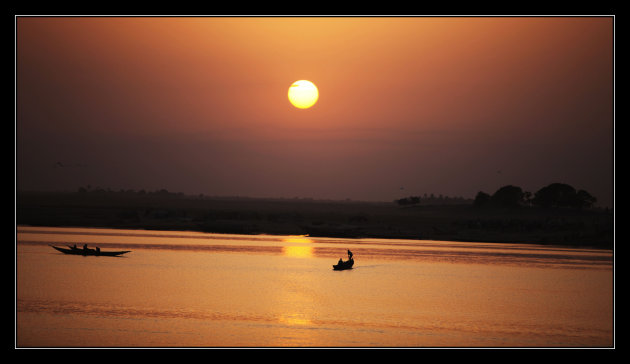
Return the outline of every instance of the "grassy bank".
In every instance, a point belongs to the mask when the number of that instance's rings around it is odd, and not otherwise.
[[[505,209],[490,208],[486,209],[476,208],[470,205],[418,206],[401,207],[393,203],[376,203],[345,201],[323,201],[291,199],[204,198],[165,193],[161,194],[145,194],[114,192],[94,192],[59,193],[21,192],[16,194],[16,221],[18,225],[96,227],[168,230],[186,230],[221,233],[294,235],[301,234],[330,237],[415,239],[553,244],[605,248],[613,248],[613,213],[605,211],[579,211],[562,209],[548,210],[533,208]]]

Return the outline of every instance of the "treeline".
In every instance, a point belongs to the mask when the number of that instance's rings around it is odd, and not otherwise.
[[[503,186],[491,195],[482,191],[478,192],[474,200],[459,197],[437,196],[424,194],[424,196],[411,196],[395,200],[394,202],[401,206],[424,205],[444,205],[467,204],[471,203],[476,207],[506,207],[533,206],[547,208],[566,208],[583,209],[593,207],[597,199],[585,190],[577,190],[573,187],[567,184],[559,183],[553,183],[542,188],[533,194],[531,192],[525,191],[520,187],[511,185]]]
[[[582,209],[597,201],[590,194],[555,184],[544,188],[534,194],[528,193],[515,186],[504,186],[491,195],[480,191],[476,199],[468,198],[425,195],[401,199],[402,207],[393,202],[383,203],[289,199],[222,198],[186,195],[165,190],[116,190],[86,187],[70,192],[17,191],[15,220],[18,225],[44,226],[75,226],[132,229],[146,229],[245,234],[304,235],[346,238],[378,238],[489,242],[510,242],[573,245],[608,248],[614,246],[614,216],[610,210]],[[536,205],[566,207],[555,209],[532,208]],[[489,206],[520,206],[521,208],[493,208]]]
[[[180,192],[176,193],[174,192],[170,192],[165,189],[161,189],[153,191],[145,191],[144,189],[137,191],[130,189],[121,189],[117,191],[108,188],[106,189],[99,187],[95,187],[93,188],[89,185],[85,187],[79,187],[77,192],[82,194],[101,195],[133,196],[149,196],[172,197],[184,197],[184,194]]]
[[[542,188],[533,194],[531,192],[523,191],[521,187],[510,185],[499,188],[492,196],[482,191],[478,192],[472,204],[476,207],[508,207],[531,206],[546,208],[564,208],[581,209],[590,208],[596,203],[597,199],[585,190],[577,190],[573,187],[567,184],[559,183],[553,183]]]
[[[401,206],[420,205],[458,205],[469,204],[473,202],[473,200],[460,197],[452,197],[440,195],[436,196],[433,193],[429,195],[425,193],[423,196],[411,196],[395,200],[394,202]]]

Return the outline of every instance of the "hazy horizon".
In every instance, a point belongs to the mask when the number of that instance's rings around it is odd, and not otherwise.
[[[613,17],[458,18],[454,17],[357,18],[107,17],[16,17],[16,190],[71,191],[89,185],[106,189],[165,190],[193,195],[374,201],[388,201],[407,196],[428,194],[472,198],[480,191],[491,194],[504,185],[514,185],[533,193],[554,182],[565,183],[596,196],[598,206],[612,206],[614,175],[614,68]],[[287,100],[288,87],[298,79],[312,80],[319,88],[319,101],[310,109],[296,109]]]

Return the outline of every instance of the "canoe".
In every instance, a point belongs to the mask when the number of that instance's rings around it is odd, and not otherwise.
[[[65,254],[77,255],[90,256],[118,256],[129,252],[131,251],[98,251],[95,249],[86,249],[70,247],[68,248],[62,248],[50,245],[55,249]]]
[[[336,265],[333,265],[333,269],[336,270],[340,270],[351,269],[354,263],[354,261],[353,259],[349,259],[349,260]]]

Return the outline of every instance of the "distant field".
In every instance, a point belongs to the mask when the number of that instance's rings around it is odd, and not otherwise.
[[[21,192],[16,194],[16,221],[18,225],[98,227],[167,230],[186,230],[221,233],[298,235],[359,238],[369,237],[380,238],[415,239],[552,244],[605,248],[613,248],[613,214],[609,211],[544,210],[535,208],[503,209],[479,209],[471,205],[411,206],[402,207],[394,203],[378,203],[347,201],[325,201],[290,199],[206,198],[186,196],[178,194],[130,194],[114,192],[91,193],[59,193]]]

